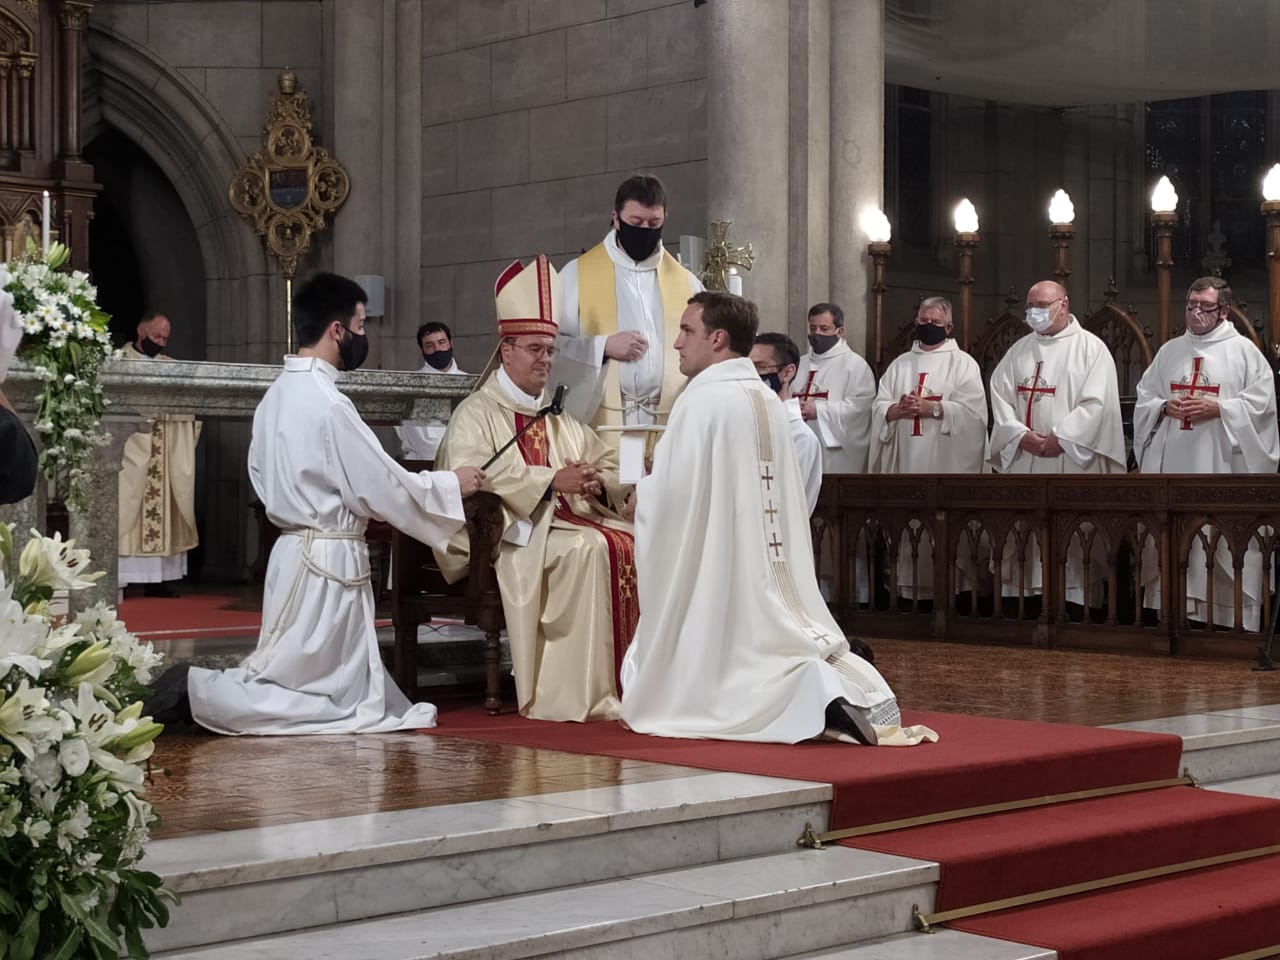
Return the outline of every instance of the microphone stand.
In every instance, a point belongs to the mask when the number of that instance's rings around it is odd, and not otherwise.
[[[548,415],[558,415],[562,412],[563,394],[563,388],[557,388],[557,393],[552,402],[538,411],[514,436],[495,452],[491,458],[483,464],[481,469],[487,471],[492,464],[508,449],[514,444],[536,423],[543,419]]]

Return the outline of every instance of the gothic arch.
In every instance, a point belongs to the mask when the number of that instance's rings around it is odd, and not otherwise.
[[[114,127],[135,142],[161,169],[179,195],[195,229],[204,269],[209,336],[207,359],[244,362],[274,362],[283,348],[282,325],[271,322],[275,312],[270,292],[274,272],[259,238],[229,207],[227,187],[243,158],[241,147],[215,109],[185,77],[133,41],[91,21],[88,35],[90,78],[84,102],[84,141],[89,142],[106,127]]]

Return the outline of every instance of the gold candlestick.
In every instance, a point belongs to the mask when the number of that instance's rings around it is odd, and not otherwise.
[[[980,235],[976,232],[957,232],[955,236],[955,245],[959,251],[960,268],[959,272],[960,294],[960,313],[961,345],[967,352],[971,341],[972,287],[974,282],[973,269],[974,256]]]
[[[883,301],[887,286],[885,278],[887,262],[892,250],[890,242],[870,242],[867,250],[873,261],[874,269],[872,288],[874,308],[874,362],[877,373],[883,372]]]
[[[1074,225],[1070,223],[1051,223],[1049,233],[1050,238],[1055,248],[1055,269],[1053,274],[1060,284],[1065,288],[1067,279],[1070,274],[1069,263],[1069,248],[1074,235]]]
[[[1267,248],[1270,339],[1273,354],[1280,356],[1280,301],[1280,200],[1265,200],[1260,207],[1267,223]]]
[[[1153,211],[1152,218],[1156,243],[1156,262],[1158,282],[1157,311],[1159,342],[1156,348],[1168,342],[1170,331],[1172,251],[1172,234],[1178,220],[1178,215],[1175,211]]]

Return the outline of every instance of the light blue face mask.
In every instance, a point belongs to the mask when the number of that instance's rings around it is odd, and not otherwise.
[[[1054,307],[1027,307],[1025,313],[1025,321],[1032,331],[1038,334],[1044,333],[1052,324],[1051,314]]]

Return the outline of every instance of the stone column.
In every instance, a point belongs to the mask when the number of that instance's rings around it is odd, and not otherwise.
[[[77,547],[90,549],[91,570],[104,570],[106,575],[91,588],[75,592],[70,599],[71,616],[99,601],[115,606],[118,593],[119,495],[119,476],[125,444],[128,438],[142,426],[138,418],[107,416],[102,423],[102,430],[110,436],[110,442],[99,450],[89,489],[89,501],[84,511],[71,511],[69,517],[69,538],[77,541]]]
[[[858,213],[863,207],[883,205],[884,107],[884,13],[882,0],[842,0],[831,4],[831,110],[830,271],[832,300],[844,307],[846,314],[846,338],[853,349],[865,355],[870,311],[869,276],[871,265],[866,253],[866,239],[857,228]]]
[[[732,219],[729,240],[735,245],[752,242],[755,260],[752,270],[744,273],[744,294],[759,305],[762,329],[786,330],[789,276],[788,249],[788,4],[775,2],[761,3],[750,0],[718,0],[702,9],[710,17],[705,29],[708,49],[708,219]]]
[[[427,318],[422,315],[421,277],[422,273],[422,221],[418,213],[423,209],[423,122],[422,87],[423,65],[422,46],[423,16],[421,0],[394,0],[396,56],[394,86],[387,98],[393,116],[394,196],[389,190],[384,198],[384,213],[387,224],[383,240],[395,254],[388,266],[388,316],[385,334],[388,341],[393,330],[398,338],[412,338],[418,324]],[[412,348],[405,357],[393,359],[383,365],[393,368],[403,367],[414,354]],[[402,216],[399,211],[409,211],[412,215]]]
[[[388,271],[382,244],[384,181],[383,156],[383,12],[381,3],[335,3],[334,10],[333,95],[334,156],[348,169],[352,187],[345,205],[335,214],[333,228],[333,270],[345,276],[368,274],[385,276]],[[378,330],[374,330],[370,346],[376,351]],[[378,355],[371,352],[369,366],[377,365]]]
[[[807,332],[806,318],[808,306],[829,298],[830,158],[831,0],[791,0],[790,69],[790,273],[788,323],[783,329],[802,345]]]

